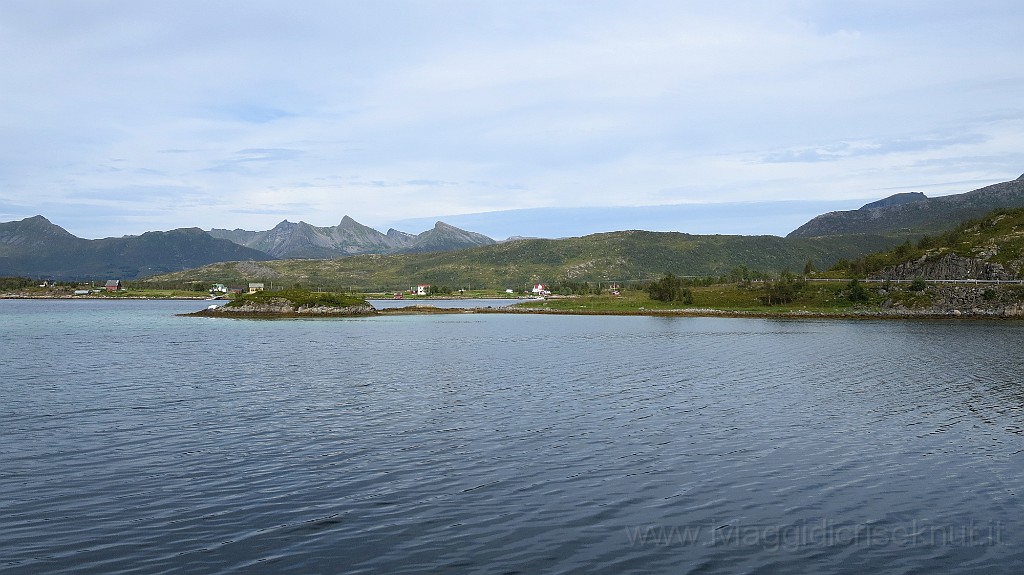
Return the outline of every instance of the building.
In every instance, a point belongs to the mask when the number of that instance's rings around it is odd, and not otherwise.
[[[105,290],[109,292],[118,291],[123,290],[121,280],[107,280],[105,284]]]
[[[429,295],[431,286],[430,284],[421,284],[416,287],[415,293],[422,296]]]
[[[535,295],[550,295],[551,293],[544,284],[537,284],[533,286],[531,292]]]
[[[261,292],[265,289],[264,283],[252,283],[252,282],[248,284],[248,293],[252,293]]]

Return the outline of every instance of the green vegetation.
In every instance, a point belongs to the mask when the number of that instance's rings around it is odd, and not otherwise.
[[[296,307],[326,306],[331,307],[343,307],[367,305],[366,301],[361,297],[350,294],[330,292],[315,292],[298,289],[290,289],[278,291],[262,291],[239,295],[225,306],[230,307],[237,307],[249,304],[263,304],[270,303],[276,299],[283,299],[289,301]]]
[[[239,285],[252,281],[285,286],[304,285],[335,291],[394,292],[419,284],[443,285],[455,291],[463,289],[524,290],[537,283],[549,285],[554,293],[578,294],[585,283],[590,293],[608,289],[612,285],[630,286],[644,285],[665,275],[720,277],[742,268],[749,279],[807,267],[808,260],[827,267],[840,258],[852,259],[890,246],[901,240],[879,236],[863,236],[787,239],[774,236],[700,236],[670,232],[625,231],[554,240],[541,239],[519,240],[453,252],[389,255],[365,255],[326,260],[290,260],[221,263],[154,277],[144,281],[178,283],[193,281]]]
[[[693,293],[685,279],[678,278],[672,274],[668,274],[661,279],[648,285],[646,290],[651,299],[663,302],[679,302],[689,306],[694,303]]]
[[[29,278],[21,277],[0,277],[0,290],[18,290],[37,287],[38,283]]]
[[[1002,265],[1014,273],[1020,274],[1024,255],[1024,208],[1012,209],[997,209],[981,218],[968,221],[938,236],[923,236],[915,244],[908,240],[893,248],[852,259],[840,258],[829,270],[831,277],[854,277],[863,278],[908,261],[937,256],[949,253],[968,258],[975,258],[983,255],[986,261]],[[924,289],[918,283],[914,289]]]
[[[877,307],[898,288],[877,283],[861,285],[867,300],[851,301],[849,284],[839,282],[807,282],[795,277],[785,278],[779,277],[769,281],[753,281],[749,283],[721,283],[688,286],[694,303],[653,299],[647,290],[625,290],[618,296],[607,295],[555,298],[518,304],[514,307],[569,313],[647,314],[686,311],[701,313],[712,310],[722,313],[781,315],[795,312],[843,315],[857,310]],[[775,296],[767,303],[766,294],[779,289],[793,291],[782,302]],[[930,300],[920,302],[917,307],[926,307]]]
[[[758,298],[761,303],[768,306],[786,304],[791,303],[797,299],[804,287],[806,282],[801,278],[797,278],[790,274],[784,273],[779,278],[767,281],[763,285],[761,289],[762,293]]]
[[[847,298],[852,302],[856,303],[869,301],[870,297],[866,289],[857,279],[852,279],[847,286]]]

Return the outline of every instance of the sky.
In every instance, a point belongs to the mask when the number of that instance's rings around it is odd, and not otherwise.
[[[511,0],[71,1],[6,0],[0,4],[0,222],[41,214],[79,237],[96,238],[186,227],[268,229],[283,219],[335,226],[346,214],[371,227],[418,233],[444,215],[471,222],[486,235],[570,235],[614,229],[694,230],[716,213],[723,233],[786,233],[770,205],[852,207],[899,192],[920,191],[932,196],[960,193],[1022,175],[1024,164],[1024,5],[1018,1],[859,1]],[[503,227],[515,213],[521,232]]]

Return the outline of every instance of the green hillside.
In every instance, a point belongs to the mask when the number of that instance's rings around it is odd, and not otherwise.
[[[556,240],[542,239],[519,240],[454,252],[390,255],[365,255],[329,260],[286,260],[259,262],[229,262],[148,278],[153,282],[176,282],[199,281],[240,285],[250,281],[368,291],[398,290],[421,283],[458,288],[522,289],[533,283],[627,281],[647,281],[669,273],[682,276],[720,276],[740,267],[765,272],[802,271],[809,260],[819,269],[827,268],[840,258],[854,258],[892,246],[900,240],[879,236],[855,236],[789,239],[773,236],[702,236],[670,232],[623,231]]]
[[[983,217],[965,222],[937,237],[924,237],[916,242],[907,241],[893,248],[852,260],[839,262],[834,271],[841,275],[874,276],[887,279],[949,279],[1012,280],[1024,277],[1024,208],[994,210]]]

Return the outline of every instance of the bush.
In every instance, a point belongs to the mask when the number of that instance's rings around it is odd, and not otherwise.
[[[860,283],[857,279],[852,279],[847,286],[848,293],[847,297],[852,302],[865,302],[869,300],[869,295],[866,289]]]
[[[682,278],[678,278],[670,273],[665,276],[661,279],[648,285],[647,291],[651,299],[666,302],[680,302],[687,305],[693,304],[693,298],[692,291],[688,286],[687,282]]]
[[[804,287],[805,282],[796,279],[789,274],[785,274],[778,279],[766,282],[762,288],[763,292],[758,298],[761,303],[769,306],[790,303],[795,300]]]
[[[277,298],[287,300],[297,307],[318,305],[342,307],[366,304],[365,300],[358,296],[333,292],[312,292],[301,290],[291,289],[273,292],[269,291],[262,291],[249,294],[241,294],[226,305],[230,307],[242,306],[248,303],[265,303]]]
[[[926,281],[922,278],[915,278],[911,283],[909,287],[911,291],[919,292],[925,290],[927,286]]]

